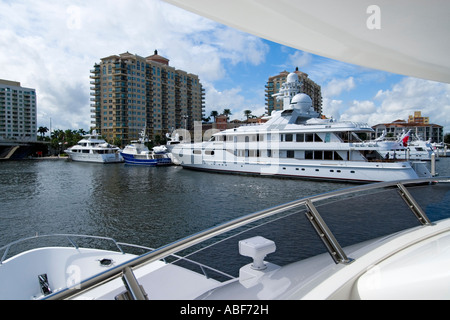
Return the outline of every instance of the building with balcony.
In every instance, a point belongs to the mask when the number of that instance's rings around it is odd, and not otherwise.
[[[27,88],[21,86],[20,82],[4,80],[0,80],[0,140],[9,140],[21,142],[33,142],[37,141],[37,102],[35,89]]]
[[[289,73],[288,71],[284,71],[277,75],[269,77],[265,90],[266,94],[266,106],[267,114],[270,115],[273,110],[283,110],[283,101],[277,101],[273,94],[278,93],[282,85],[286,80]],[[309,79],[307,74],[300,71],[296,68],[295,74],[297,74],[301,83],[301,92],[306,94],[310,96],[315,111],[322,115],[322,104],[321,87],[314,82],[310,79]]]
[[[167,133],[179,128],[193,130],[195,121],[201,121],[204,115],[204,90],[198,76],[175,68],[169,65],[169,60],[161,56],[155,51],[153,55],[144,57],[126,52],[122,54],[109,56],[101,59],[101,63],[96,63],[91,71],[91,125],[110,142],[124,145],[139,138],[139,133],[145,128],[150,139],[156,141]]]
[[[411,134],[416,136],[416,137],[426,141],[430,140],[431,142],[440,143],[444,141],[444,137],[443,126],[436,124],[429,123],[429,117],[422,117],[421,112],[416,110],[413,115],[409,115],[408,121],[404,120],[397,120],[390,123],[384,123],[378,124],[372,127],[375,131],[375,138],[376,138],[382,135],[385,130],[386,132],[386,136],[394,139],[401,136],[405,132],[411,129]]]

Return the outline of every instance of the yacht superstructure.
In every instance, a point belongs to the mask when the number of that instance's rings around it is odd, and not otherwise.
[[[360,123],[322,118],[313,110],[310,96],[300,92],[301,84],[296,73],[290,73],[276,97],[284,101],[284,109],[272,113],[267,122],[260,125],[246,126],[230,129],[214,134],[210,140],[202,142],[172,144],[168,146],[174,160],[185,168],[208,171],[297,177],[302,178],[363,182],[411,179],[431,176],[424,163],[386,159],[379,152],[382,142],[362,143],[360,136],[365,134],[369,139],[373,129],[365,123]]]

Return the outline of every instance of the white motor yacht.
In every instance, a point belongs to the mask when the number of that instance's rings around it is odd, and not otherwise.
[[[284,110],[274,111],[265,123],[259,125],[243,126],[215,133],[209,141],[168,145],[169,151],[179,164],[185,168],[198,170],[231,173],[239,173],[327,180],[334,180],[358,182],[373,182],[410,179],[432,176],[425,164],[420,162],[398,161],[387,159],[379,151],[385,148],[388,142],[361,143],[360,135],[364,134],[370,137],[373,131],[369,124],[320,118],[318,113],[314,111],[310,96],[300,92],[301,84],[296,73],[290,73],[276,98],[284,101]]]
[[[75,145],[71,147],[64,151],[64,152],[68,154],[70,160],[75,161],[84,162],[107,163],[116,163],[124,161],[120,154],[120,150],[119,148],[108,143],[94,130],[91,134],[83,135],[83,139],[82,139]]]

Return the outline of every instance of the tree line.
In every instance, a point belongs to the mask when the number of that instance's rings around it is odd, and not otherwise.
[[[202,119],[206,122],[209,122],[211,119],[212,116],[214,123],[216,118],[216,117],[220,115],[218,111],[215,110],[211,111],[211,112],[209,117]],[[248,123],[248,119],[250,118],[254,118],[257,116],[252,115],[252,111],[250,110],[244,110],[244,114],[247,120],[246,120]],[[229,109],[224,109],[224,110],[221,115],[226,115],[227,117],[228,120],[229,118],[229,116],[232,115],[231,110]]]
[[[46,127],[40,126],[37,131],[40,135],[38,137],[38,141],[43,141],[50,142],[50,146],[55,150],[59,150],[61,151],[78,143],[78,141],[82,139],[83,135],[90,133],[82,129],[74,130],[68,129],[66,130],[56,129],[51,132],[49,137],[44,135],[50,130]]]

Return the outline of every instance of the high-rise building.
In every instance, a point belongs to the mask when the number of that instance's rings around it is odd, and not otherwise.
[[[122,54],[102,58],[100,63],[96,63],[91,71],[91,97],[92,127],[105,137],[108,141],[124,145],[131,141],[139,138],[139,133],[145,128],[150,139],[154,141],[175,129],[183,128],[189,130],[193,130],[195,121],[201,121],[204,115],[204,91],[198,76],[169,66],[169,60],[159,55],[155,49],[154,55],[144,57],[126,52]]]
[[[284,71],[279,74],[275,76],[269,77],[266,87],[266,106],[267,114],[270,115],[273,110],[283,110],[283,101],[278,101],[271,95],[278,93],[282,85],[286,80],[289,73],[288,71]],[[314,82],[308,78],[308,74],[299,71],[297,67],[294,73],[297,74],[302,84],[301,88],[301,92],[306,94],[310,96],[314,110],[320,114],[322,114],[322,104],[321,87]]]
[[[20,82],[10,81],[0,79],[0,140],[11,140],[27,142],[33,142],[37,141],[37,126],[36,111],[37,105],[35,89],[27,88],[21,86]]]

